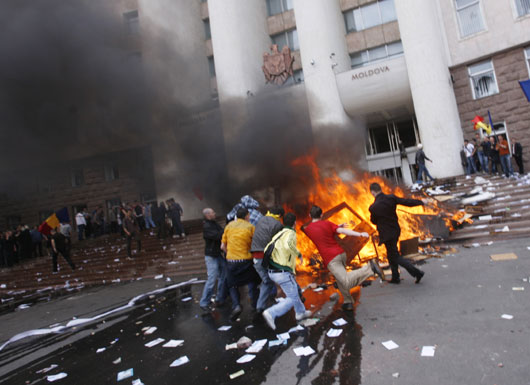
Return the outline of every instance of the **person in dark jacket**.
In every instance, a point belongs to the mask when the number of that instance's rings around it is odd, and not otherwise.
[[[32,248],[33,256],[36,257],[41,257],[43,256],[42,249],[42,245],[43,237],[42,235],[38,230],[36,225],[30,232],[31,237],[32,241]]]
[[[397,204],[411,207],[425,204],[422,200],[400,198],[392,194],[384,194],[381,189],[379,183],[372,183],[370,186],[370,191],[375,198],[374,202],[369,208],[371,215],[371,222],[376,225],[379,235],[379,244],[384,244],[387,251],[387,256],[392,272],[392,278],[390,283],[400,284],[400,276],[398,266],[402,266],[416,279],[415,283],[419,283],[425,273],[417,268],[410,262],[402,257],[398,250],[397,245],[401,230],[397,219],[396,208]]]
[[[167,228],[166,219],[167,209],[163,200],[158,206],[154,205],[152,211],[152,216],[157,228],[157,239],[165,239],[167,235]]]
[[[514,138],[512,140],[512,155],[515,160],[517,165],[518,165],[519,170],[519,174],[522,175],[524,174],[524,166],[523,161],[522,146],[519,141]]]
[[[274,207],[258,220],[252,240],[251,249],[251,253],[253,258],[254,268],[261,278],[262,282],[260,286],[260,292],[257,303],[257,312],[260,313],[267,308],[267,300],[271,297],[276,297],[276,284],[270,279],[267,268],[262,265],[265,247],[272,239],[274,235],[283,229],[281,219],[285,211],[280,207]]]
[[[9,230],[5,232],[3,244],[5,263],[7,267],[12,267],[16,260],[16,251],[17,247],[16,240],[12,231]]]
[[[432,160],[428,158],[425,154],[423,150],[423,146],[422,144],[418,144],[417,149],[418,147],[418,151],[416,152],[415,159],[416,164],[418,167],[418,171],[416,183],[420,185],[423,181],[423,174],[432,181],[434,181],[434,179],[430,174],[425,164],[425,160],[432,162]]]
[[[220,249],[223,232],[223,228],[216,222],[216,214],[214,210],[206,207],[203,211],[204,218],[203,227],[203,237],[205,241],[205,260],[208,278],[205,284],[199,306],[205,311],[210,311],[210,304],[216,281],[217,283],[216,307],[220,307],[224,305],[228,294],[228,289],[226,280],[227,274],[227,263]]]
[[[136,254],[140,253],[141,247],[140,228],[134,215],[132,210],[127,211],[127,212],[123,222],[123,231],[125,232],[127,239],[127,254],[130,259],[132,256],[131,245],[133,238],[137,243],[137,247]]]
[[[171,198],[167,201],[168,205],[168,215],[172,222],[173,234],[179,237],[184,238],[186,237],[184,230],[181,220],[181,216],[183,215],[183,210],[180,204],[175,201],[174,198]]]
[[[70,266],[72,270],[75,270],[75,265],[71,259],[69,255],[68,249],[66,245],[66,237],[61,233],[55,229],[52,229],[51,232],[52,259],[53,272],[57,272],[57,257],[60,252],[63,256],[63,257],[67,262]]]

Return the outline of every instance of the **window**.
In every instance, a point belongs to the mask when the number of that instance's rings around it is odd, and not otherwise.
[[[458,17],[459,24],[461,37],[465,37],[476,33],[481,31],[485,29],[484,24],[482,18],[480,7],[480,0],[456,0],[456,9]]]
[[[299,43],[298,39],[297,30],[293,28],[293,30],[285,32],[275,35],[271,36],[272,42],[278,46],[278,50],[281,51],[284,46],[287,46],[293,51],[299,50]]]
[[[208,57],[209,70],[210,76],[211,78],[216,76],[215,68],[215,64],[214,59],[213,57]]]
[[[115,164],[106,164],[104,167],[105,179],[107,182],[119,179],[119,170],[117,165]]]
[[[133,10],[135,11],[131,11],[123,13],[125,24],[130,35],[139,35],[140,31],[139,18],[139,14],[137,10]]]
[[[530,76],[530,47],[526,48],[524,52],[525,52],[525,57],[528,70],[529,74],[529,78]]]
[[[518,17],[521,17],[525,15],[529,15],[530,13],[530,0],[515,0],[516,8]]]
[[[267,0],[267,4],[268,12],[269,16],[271,16],[285,12],[289,10],[293,9],[293,4],[294,0]]]
[[[72,187],[79,187],[83,185],[84,183],[84,176],[83,169],[81,168],[73,168],[71,171],[71,179]]]
[[[474,99],[478,99],[498,93],[498,88],[495,75],[493,64],[491,60],[472,65],[468,67],[468,70]]]
[[[396,42],[376,47],[363,51],[357,52],[350,55],[351,59],[351,67],[356,68],[371,64],[391,58],[399,56],[403,54],[403,47],[401,41]]]
[[[394,4],[394,0],[377,0],[379,1],[344,12],[344,15],[347,32],[359,31],[397,20]]]
[[[212,39],[211,38],[211,31],[209,19],[203,21],[204,25],[205,34],[206,40]]]

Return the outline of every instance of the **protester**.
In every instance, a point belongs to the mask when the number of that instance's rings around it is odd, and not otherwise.
[[[466,138],[464,141],[464,150],[466,158],[466,175],[470,175],[476,172],[476,170],[473,157],[474,155],[475,149],[473,145]]]
[[[59,253],[61,253],[63,257],[70,266],[72,270],[75,270],[75,265],[71,259],[69,255],[69,251],[66,246],[65,236],[59,232],[55,229],[51,229],[51,234],[52,259],[53,272],[58,272],[57,265],[57,258]]]
[[[78,236],[78,241],[79,241],[83,240],[85,231],[86,223],[85,216],[82,212],[78,212],[75,216],[76,223]]]
[[[419,283],[425,273],[414,266],[407,260],[402,257],[398,250],[397,245],[401,230],[398,221],[396,210],[396,205],[402,205],[410,207],[422,205],[425,203],[421,200],[401,198],[391,194],[384,194],[381,189],[379,183],[372,183],[369,190],[376,200],[369,208],[371,216],[371,221],[377,228],[379,235],[379,245],[384,244],[387,252],[387,256],[392,272],[392,278],[389,282],[395,284],[400,284],[399,265],[404,268],[416,279],[415,283]]]
[[[243,207],[249,211],[250,215],[249,219],[251,224],[255,226],[259,220],[263,216],[259,210],[259,203],[249,195],[244,195],[241,199],[239,203],[237,203],[227,215],[227,221],[231,221],[236,218],[236,214],[238,209]]]
[[[270,242],[274,235],[283,229],[283,225],[280,221],[285,211],[280,207],[275,207],[270,209],[265,216],[262,216],[257,223],[253,237],[250,251],[252,255],[255,269],[261,279],[260,291],[257,306],[257,312],[262,312],[266,307],[267,299],[276,297],[276,286],[269,276],[267,268],[262,266],[263,257],[263,253],[266,245]]]
[[[349,236],[363,237],[368,238],[369,234],[365,232],[359,233],[349,229],[346,229],[344,224],[339,226],[329,221],[322,219],[322,209],[317,206],[313,206],[310,211],[312,222],[303,229],[305,233],[316,246],[325,265],[335,278],[339,289],[343,297],[344,301],[342,309],[346,311],[353,311],[353,306],[354,300],[350,293],[351,288],[359,285],[368,278],[375,274],[379,275],[384,280],[383,274],[375,259],[370,260],[368,265],[363,266],[359,269],[348,272],[346,269],[347,257],[345,252],[337,242],[335,238],[336,234],[342,234]]]
[[[3,243],[4,256],[5,262],[7,267],[12,267],[15,262],[16,264],[16,257],[17,247],[15,238],[13,232],[8,229],[5,233]]]
[[[165,239],[167,235],[167,226],[166,219],[167,209],[163,201],[162,201],[156,209],[157,210],[153,210],[153,214],[152,214],[158,229],[157,234],[157,238],[160,239]]]
[[[127,254],[130,259],[132,257],[131,244],[134,238],[137,242],[137,249],[136,253],[139,253],[141,250],[141,240],[139,235],[140,229],[136,218],[134,215],[132,210],[128,210],[123,222],[123,230],[126,235],[127,239]]]
[[[497,142],[496,137],[492,136],[488,139],[490,139],[490,159],[491,161],[490,174],[498,174],[500,171],[500,160],[499,153],[497,147]]]
[[[241,207],[237,211],[235,220],[227,224],[222,237],[221,250],[226,251],[227,267],[227,284],[232,302],[232,312],[230,317],[232,321],[235,321],[242,311],[240,300],[239,287],[247,285],[252,308],[256,309],[258,297],[258,286],[260,282],[260,278],[253,266],[252,258],[250,251],[252,239],[255,229],[253,225],[249,223],[250,215],[247,208]]]
[[[156,203],[147,203],[144,207],[144,212],[146,229],[155,228],[155,224],[153,221],[152,213],[153,211],[153,207]]]
[[[428,158],[425,154],[423,150],[423,145],[418,143],[418,147],[417,145],[418,150],[416,153],[415,158],[416,164],[418,167],[418,172],[417,179],[416,183],[420,184],[424,181],[423,180],[422,178],[423,174],[432,181],[434,181],[434,179],[430,174],[425,164],[425,160],[432,162],[432,160]]]
[[[498,139],[496,148],[499,153],[500,160],[503,171],[506,177],[510,177],[513,173],[511,162],[511,158],[509,146],[505,139],[502,135],[498,135],[497,138]]]
[[[524,174],[524,167],[522,150],[523,150],[522,146],[519,141],[515,138],[513,138],[512,141],[512,153],[519,170],[519,174],[522,175]]]
[[[480,139],[480,136],[477,132],[476,136],[479,141],[477,152],[478,157],[482,172],[485,174],[489,172],[488,169],[488,161],[491,145],[487,137]]]
[[[59,228],[59,232],[65,236],[65,237],[66,246],[69,252],[71,249],[71,227],[69,223],[61,223]]]
[[[227,263],[221,251],[221,242],[223,233],[223,229],[216,221],[216,214],[214,210],[206,207],[203,211],[204,218],[203,227],[203,237],[205,241],[205,260],[207,271],[207,278],[199,304],[202,310],[206,311],[210,311],[210,304],[216,282],[217,280],[217,293],[215,303],[216,307],[220,307],[224,305],[228,292],[226,280],[227,270]]]
[[[92,217],[87,210],[87,208],[83,209],[83,211],[86,223],[85,232],[85,238],[88,239],[94,236],[94,228],[93,219]]]
[[[134,216],[139,227],[139,230],[142,231],[145,229],[146,223],[145,225],[144,212],[144,208],[142,204],[135,200],[133,204],[133,208]]]
[[[298,285],[295,278],[296,270],[296,258],[303,258],[296,246],[296,233],[295,228],[296,216],[292,213],[287,213],[284,218],[284,222],[285,228],[275,235],[266,247],[273,247],[273,249],[269,263],[269,273],[270,279],[281,287],[286,296],[285,299],[263,311],[262,316],[272,330],[276,330],[275,319],[287,313],[290,309],[294,307],[296,320],[300,321],[311,316],[312,312],[306,309],[300,297],[298,290]]]
[[[167,201],[168,205],[168,216],[170,217],[172,224],[172,231],[173,235],[180,237],[185,238],[185,234],[183,226],[182,227],[181,217],[183,214],[183,210],[180,204],[175,201],[173,197]]]
[[[32,242],[32,253],[33,257],[41,257],[43,256],[42,249],[42,244],[43,238],[42,234],[38,231],[37,226],[33,226],[35,227],[30,231],[30,234]]]
[[[112,234],[116,234],[118,229],[118,219],[116,211],[117,210],[115,206],[113,207],[111,207],[108,211],[108,218],[110,225],[110,231]]]

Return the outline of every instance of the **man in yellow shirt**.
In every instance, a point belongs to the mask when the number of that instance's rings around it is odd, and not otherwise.
[[[237,210],[236,219],[228,224],[225,228],[221,242],[221,249],[226,252],[227,268],[227,284],[232,302],[232,312],[230,318],[234,322],[242,312],[240,301],[239,287],[247,285],[252,307],[256,308],[259,292],[258,287],[260,283],[260,278],[253,266],[253,262],[250,250],[255,227],[249,223],[249,210],[243,207]]]

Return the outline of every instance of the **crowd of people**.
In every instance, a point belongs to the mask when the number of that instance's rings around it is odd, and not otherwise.
[[[203,209],[204,218],[203,235],[205,242],[205,259],[208,277],[199,304],[204,312],[212,311],[214,307],[223,307],[231,299],[231,320],[236,320],[242,312],[239,288],[247,285],[251,308],[256,314],[260,314],[271,329],[276,330],[275,320],[294,308],[296,321],[300,321],[312,315],[305,307],[302,292],[296,280],[296,260],[303,257],[297,248],[297,237],[295,228],[297,219],[294,213],[285,213],[281,207],[270,207],[264,216],[259,210],[259,203],[247,194],[227,216],[228,223],[224,229],[217,223],[215,210],[208,208]],[[347,254],[335,239],[338,235],[369,238],[369,233],[360,233],[347,228],[345,224],[336,224],[324,219],[322,209],[314,205],[310,210],[310,223],[302,227],[303,231],[316,246],[324,266],[334,277],[343,299],[342,310],[352,311],[354,302],[350,290],[375,275],[385,279],[375,257],[369,263],[356,270],[347,271]],[[401,283],[398,266],[403,266],[415,279],[415,284],[420,282],[425,273],[402,257],[397,248],[400,231],[396,210],[396,205],[415,206],[425,204],[420,200],[399,198],[391,194],[384,194],[379,184],[374,183],[369,187],[375,201],[370,207],[371,221],[376,226],[380,243],[385,245],[392,274],[391,284]],[[278,292],[277,287],[282,288],[285,298],[275,301]],[[216,284],[217,294],[212,302]]]

